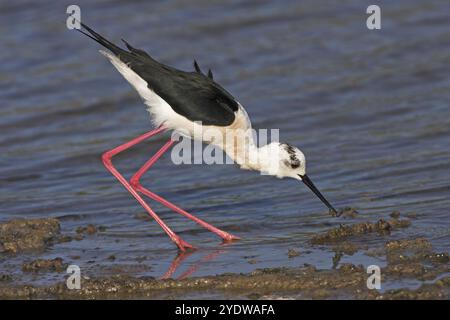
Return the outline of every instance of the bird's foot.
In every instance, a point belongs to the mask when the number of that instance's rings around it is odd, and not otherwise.
[[[222,236],[223,242],[227,243],[230,242],[240,240],[241,238],[237,236],[227,233],[226,232],[224,236]]]
[[[197,248],[178,237],[174,241],[177,245],[180,251],[183,252],[189,251],[192,250],[196,250]]]
[[[240,238],[234,235],[219,229],[217,229],[215,228],[214,232],[220,237],[223,239],[223,242],[231,242],[236,240],[240,240]]]

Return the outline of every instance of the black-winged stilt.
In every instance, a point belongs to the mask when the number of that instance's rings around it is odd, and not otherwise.
[[[297,148],[285,143],[273,142],[259,148],[250,134],[251,123],[243,106],[214,80],[211,70],[205,76],[194,61],[195,72],[184,72],[157,62],[143,50],[134,48],[123,40],[128,51],[117,46],[81,22],[82,29],[78,30],[108,49],[110,52],[100,51],[138,92],[146,104],[157,129],[148,132],[103,154],[102,159],[105,166],[125,187],[157,222],[182,251],[195,248],[183,240],[166,225],[143,199],[140,194],[145,195],[195,222],[216,234],[226,241],[238,239],[238,237],[217,228],[194,216],[140,185],[140,177],[176,142],[171,139],[154,155],[127,181],[112,164],[112,157],[125,150],[155,135],[168,130],[173,130],[191,136],[198,126],[222,132],[224,138],[216,140],[202,136],[202,140],[219,146],[243,169],[257,170],[281,178],[289,177],[300,180],[316,194],[335,216],[339,214],[319,191],[306,174],[304,154]],[[258,161],[249,161],[255,157]]]

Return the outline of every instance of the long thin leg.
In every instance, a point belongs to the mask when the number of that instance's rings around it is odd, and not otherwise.
[[[170,229],[158,216],[147,204],[132,186],[128,182],[117,170],[112,163],[112,157],[125,150],[139,143],[152,136],[164,131],[165,130],[162,126],[156,129],[142,135],[109,151],[105,152],[102,156],[102,159],[105,166],[124,186],[148,212],[150,216],[152,216],[173,241],[177,244],[178,248],[182,251],[184,251],[189,248],[194,249],[194,247],[188,243],[183,240]]]
[[[203,227],[207,229],[216,234],[224,240],[228,241],[240,239],[238,237],[217,228],[208,223],[201,219],[196,217],[175,205],[154,193],[144,187],[140,183],[140,179],[145,172],[148,171],[151,166],[172,146],[175,141],[171,139],[154,155],[134,174],[130,180],[130,184],[135,190],[144,194],[154,200],[159,202],[165,206],[182,215],[194,221]]]

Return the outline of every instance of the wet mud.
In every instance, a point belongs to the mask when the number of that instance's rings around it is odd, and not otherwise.
[[[311,265],[302,266],[259,269],[243,274],[228,274],[200,277],[182,277],[176,280],[170,278],[171,272],[160,278],[135,276],[130,268],[118,266],[110,268],[114,275],[102,277],[82,277],[80,290],[68,290],[65,281],[36,286],[15,283],[13,275],[0,274],[0,299],[33,299],[50,298],[63,299],[126,298],[178,299],[189,298],[200,298],[207,294],[218,298],[261,299],[448,299],[450,295],[450,260],[448,252],[435,252],[429,240],[424,237],[391,240],[388,236],[394,230],[407,227],[412,223],[407,219],[400,219],[400,213],[390,214],[392,219],[341,225],[311,237],[312,246],[326,246],[335,252],[332,269],[323,270]],[[34,220],[12,220],[0,225],[1,255],[6,256],[11,253],[18,254],[32,250],[39,252],[60,241],[70,241],[67,236],[61,234],[58,219],[36,219]],[[359,251],[363,252],[368,256],[385,258],[386,264],[381,270],[382,281],[387,282],[391,279],[408,279],[420,281],[416,288],[394,289],[381,291],[367,289],[368,275],[365,266],[352,263],[340,263],[343,256],[351,256]],[[22,268],[23,274],[64,272],[68,265],[61,257],[51,259],[36,259],[23,263]],[[361,237],[373,235],[387,238],[384,245],[379,247],[361,244]],[[99,228],[91,225],[75,230],[79,234],[95,235]],[[303,253],[292,247],[286,254],[289,260]],[[112,255],[107,260],[112,263],[116,257]],[[249,255],[248,262],[252,263],[253,258]]]
[[[37,259],[27,263],[22,264],[22,270],[25,272],[32,272],[49,271],[62,272],[67,270],[68,264],[63,262],[63,258],[58,257],[54,259]]]
[[[8,253],[15,254],[21,252],[26,252],[30,251],[43,250],[55,243],[70,241],[68,238],[60,234],[60,224],[57,219],[49,218],[42,219],[32,219],[28,220],[24,219],[16,219],[0,224],[0,253]]]
[[[341,224],[338,228],[333,228],[323,233],[314,236],[311,240],[311,244],[331,244],[340,242],[356,236],[372,233],[389,234],[393,230],[400,228],[406,228],[411,224],[409,219],[398,219],[394,218],[387,221],[380,218],[376,223],[369,222],[365,222],[348,225]]]
[[[47,298],[70,299],[116,298],[140,298],[144,297],[161,299],[192,298],[208,293],[224,298],[231,297],[243,299],[276,299],[280,298],[291,299],[321,299],[346,298],[369,299],[447,299],[450,292],[450,277],[444,277],[423,285],[415,290],[405,289],[389,290],[383,293],[373,290],[368,290],[366,286],[367,276],[365,269],[361,266],[350,264],[343,264],[338,270],[317,270],[312,266],[297,268],[260,269],[248,274],[237,274],[201,277],[194,277],[181,280],[166,279],[160,280],[153,278],[139,278],[123,275],[94,279],[82,279],[82,285],[80,290],[69,290],[63,282],[53,285],[40,287],[26,286],[0,286],[0,297],[4,299],[13,298]],[[390,270],[386,276],[391,277]]]

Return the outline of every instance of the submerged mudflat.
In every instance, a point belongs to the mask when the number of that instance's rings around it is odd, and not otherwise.
[[[343,225],[325,231],[312,237],[310,242],[316,245],[328,246],[337,252],[333,258],[333,268],[326,270],[310,265],[257,269],[248,273],[195,277],[186,272],[176,279],[171,278],[178,265],[174,263],[162,277],[138,277],[133,270],[121,268],[119,263],[112,276],[81,276],[81,288],[77,290],[67,288],[65,271],[68,265],[62,258],[46,259],[40,258],[21,264],[22,275],[0,272],[0,299],[29,299],[52,298],[60,299],[129,298],[177,299],[191,298],[288,299],[323,299],[344,298],[369,299],[450,299],[450,261],[448,252],[435,252],[430,242],[424,237],[393,240],[389,240],[390,233],[398,228],[407,228],[411,224],[409,219],[399,219],[399,213],[392,213],[392,219]],[[19,219],[0,224],[0,247],[3,260],[32,251],[42,252],[49,249],[60,241],[73,241],[72,237],[61,235],[59,223],[56,219]],[[378,290],[367,288],[368,275],[366,266],[352,262],[340,263],[340,259],[345,255],[351,256],[361,250],[368,256],[382,257],[388,262],[381,270],[381,285],[389,287],[390,282],[415,281],[419,284],[414,288],[402,288]],[[30,274],[60,274],[59,280],[49,281],[45,285],[21,284],[18,278]],[[374,232],[378,237],[387,237],[383,246],[364,245],[357,239]],[[287,251],[287,258],[291,259],[303,254],[294,249]],[[77,229],[76,233],[94,233],[94,226]],[[109,260],[114,261],[116,256],[110,255]],[[31,245],[29,239],[35,244]]]

